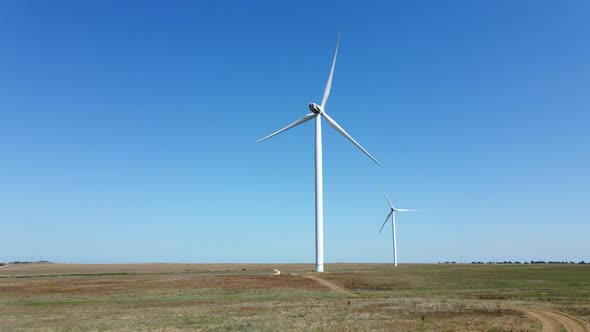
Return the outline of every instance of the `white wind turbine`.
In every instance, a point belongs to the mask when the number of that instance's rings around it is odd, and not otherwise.
[[[315,118],[315,193],[316,245],[316,272],[324,272],[323,235],[323,186],[322,163],[322,144],[321,121],[322,117],[327,121],[329,125],[342,135],[358,148],[376,163],[380,165],[378,161],[358,143],[335,121],[326,113],[324,109],[330,92],[335,65],[338,49],[340,33],[337,41],[332,64],[328,80],[325,89],[321,105],[314,103],[309,104],[310,113],[281,129],[257,141],[258,142],[263,141],[289,129]]]
[[[391,209],[378,233],[380,233],[391,216],[392,225],[393,239],[393,244],[394,266],[398,267],[397,266],[397,260],[396,237],[396,232],[395,213],[398,212],[412,212],[421,211],[423,210],[418,210],[404,209],[394,208],[386,193],[384,191],[385,197]]]

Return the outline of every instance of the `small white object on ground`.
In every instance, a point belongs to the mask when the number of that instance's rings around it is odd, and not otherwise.
[[[275,269],[274,270],[274,271],[272,275],[280,275],[281,273],[279,270]]]

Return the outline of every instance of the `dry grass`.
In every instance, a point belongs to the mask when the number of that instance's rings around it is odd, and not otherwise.
[[[4,277],[0,278],[0,331],[44,330],[83,331],[106,330],[130,331],[145,330],[169,331],[186,330],[320,330],[347,331],[369,330],[386,331],[540,331],[539,323],[518,312],[500,307],[501,301],[480,300],[476,295],[484,290],[491,295],[495,293],[505,296],[511,292],[492,282],[486,290],[487,279],[477,273],[490,274],[488,268],[459,273],[453,278],[446,277],[447,267],[419,265],[408,265],[393,273],[387,265],[336,264],[327,267],[331,272],[320,276],[359,293],[360,297],[348,298],[300,275],[270,276],[272,269],[278,267],[281,271],[299,274],[310,270],[311,265],[242,265],[196,264],[70,265],[47,264],[15,266],[0,270]],[[590,301],[573,297],[555,304],[587,315]],[[560,288],[541,283],[546,292],[558,293]],[[569,288],[562,285],[565,296],[569,296]],[[578,289],[585,290],[586,284],[577,284]],[[540,274],[547,274],[548,270],[540,270]],[[523,302],[521,296],[514,299]],[[580,282],[576,277],[572,282]]]

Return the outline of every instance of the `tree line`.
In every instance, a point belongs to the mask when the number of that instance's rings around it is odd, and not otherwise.
[[[0,266],[9,265],[25,264],[40,263],[51,263],[48,261],[39,261],[35,262],[31,261],[13,261],[6,263],[1,263],[0,261]]]
[[[533,260],[529,261],[522,262],[518,261],[502,261],[494,262],[490,261],[486,262],[480,261],[472,261],[471,264],[590,264],[590,262],[581,261],[577,262],[571,261],[536,261]],[[457,264],[457,262],[453,261],[447,261],[443,262],[439,262],[439,264]]]

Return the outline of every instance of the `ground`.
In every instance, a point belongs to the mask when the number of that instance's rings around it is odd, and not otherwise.
[[[590,331],[590,265],[446,265],[402,264],[395,271],[390,264],[327,264],[325,273],[317,274],[311,273],[312,265],[302,264],[208,264],[138,264],[116,265],[28,264],[0,268],[0,331],[44,330],[83,331],[106,330],[128,331],[147,330],[169,331],[192,330],[307,330],[352,331],[365,330],[410,331]],[[281,271],[281,276],[271,276],[275,267]]]

